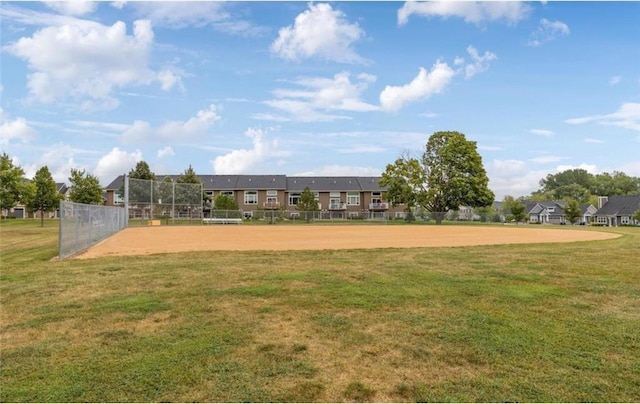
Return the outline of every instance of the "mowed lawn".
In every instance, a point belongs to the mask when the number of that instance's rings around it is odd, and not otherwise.
[[[208,401],[237,402],[384,401],[491,402],[495,401],[640,402],[640,228],[596,229],[621,233],[622,237],[605,241],[504,246],[287,252],[207,252],[57,261],[57,222],[11,221],[0,222],[0,296],[1,302],[0,400],[4,402],[109,402]]]

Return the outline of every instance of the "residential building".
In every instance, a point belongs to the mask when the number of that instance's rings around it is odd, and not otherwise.
[[[281,210],[291,217],[298,216],[297,205],[301,194],[307,186],[315,195],[320,209],[320,217],[330,219],[367,218],[397,218],[404,217],[404,206],[393,207],[383,199],[383,192],[387,189],[379,185],[379,177],[363,177],[351,176],[329,177],[318,176],[314,177],[275,175],[199,175],[204,191],[213,201],[221,194],[231,196],[235,201],[246,217],[251,217],[258,211]],[[121,205],[125,202],[119,195],[124,183],[124,176],[119,176],[106,187],[106,205]],[[216,206],[205,206],[205,216],[210,210]],[[177,175],[167,175],[173,180],[178,179]],[[159,181],[168,176],[157,175]]]
[[[620,196],[604,196],[598,197],[598,208],[593,217],[596,224],[608,226],[631,225],[640,225],[640,222],[634,220],[633,216],[636,211],[640,210],[640,195],[622,195]]]
[[[566,224],[566,221],[563,208],[567,205],[564,201],[527,201],[525,204],[525,212],[529,218],[529,223],[554,224]]]

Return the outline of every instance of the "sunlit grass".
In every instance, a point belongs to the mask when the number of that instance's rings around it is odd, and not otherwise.
[[[640,258],[640,228],[597,229],[622,233],[623,237],[604,241],[535,245],[292,252],[205,252],[61,261],[51,260],[57,253],[57,221],[47,222],[43,229],[33,221],[0,222],[0,296],[1,302],[0,401],[32,401],[227,401],[324,401],[640,401]]]

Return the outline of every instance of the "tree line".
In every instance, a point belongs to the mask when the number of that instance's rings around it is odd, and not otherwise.
[[[24,170],[19,166],[14,164],[12,159],[4,152],[0,158],[0,208],[3,213],[22,203],[30,213],[40,212],[42,227],[45,213],[55,211],[59,206],[59,202],[65,197],[59,193],[51,173],[46,165],[38,169],[32,179],[25,178]],[[103,204],[102,189],[98,178],[84,170],[71,169],[69,178],[70,184],[70,190],[69,199],[75,202],[89,204]]]
[[[423,153],[420,157],[403,156],[388,164],[378,184],[387,187],[384,198],[395,206],[404,203],[409,217],[414,208],[420,208],[431,213],[439,225],[448,211],[464,206],[472,207],[483,216],[491,214],[494,194],[488,187],[489,179],[474,141],[468,141],[463,133],[452,131],[434,132],[428,139]],[[640,194],[640,179],[618,171],[611,173],[591,174],[583,169],[572,169],[549,175],[539,181],[540,188],[528,196],[516,198],[506,195],[503,205],[515,219],[523,219],[524,201],[562,200],[566,202],[565,215],[572,220],[582,203],[597,206],[597,196]],[[47,166],[41,167],[32,180],[24,178],[24,169],[15,165],[5,152],[0,159],[0,206],[3,211],[11,209],[21,202],[32,212],[46,212],[55,210],[61,197],[57,192],[55,183]],[[92,204],[103,204],[102,190],[98,178],[82,170],[72,169],[70,177],[70,201]],[[220,194],[214,201],[203,191],[202,201],[212,207],[225,210],[239,210],[234,198]],[[158,180],[145,161],[140,161],[129,173],[130,178],[148,180]],[[200,184],[201,180],[190,165],[177,179],[176,183]],[[300,197],[301,210],[315,210],[313,193],[306,188]],[[130,190],[130,195],[147,191],[138,188]],[[173,182],[170,177],[164,177],[163,183]]]
[[[565,219],[572,224],[577,223],[582,215],[582,206],[589,205],[598,206],[597,197],[603,196],[640,195],[640,177],[633,177],[619,171],[608,173],[592,174],[583,169],[569,169],[555,174],[549,174],[539,181],[540,188],[529,195],[517,198],[507,195],[503,201],[503,210],[508,213],[508,219],[517,223],[525,220],[527,216],[525,210],[525,201],[537,202],[544,201],[561,201],[565,203],[563,208]],[[640,206],[634,216],[635,220],[640,221]]]

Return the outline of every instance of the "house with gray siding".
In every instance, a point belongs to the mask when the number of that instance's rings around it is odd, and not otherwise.
[[[640,195],[620,195],[618,196],[603,196],[598,198],[598,209],[593,216],[596,224],[608,226],[633,225],[640,225],[640,222],[634,220],[633,216],[636,211],[640,210]]]

